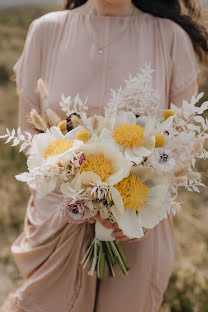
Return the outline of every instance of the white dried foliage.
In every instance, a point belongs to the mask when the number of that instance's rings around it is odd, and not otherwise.
[[[169,134],[165,136],[166,141],[165,144],[170,149],[172,154],[175,155],[176,163],[176,167],[175,171],[168,173],[171,178],[170,188],[171,212],[174,214],[179,211],[182,203],[177,203],[177,198],[180,190],[184,189],[190,192],[195,192],[199,193],[202,188],[207,187],[202,183],[201,172],[196,172],[195,167],[197,158],[206,159],[208,158],[208,152],[205,147],[207,138],[208,140],[208,119],[202,115],[208,108],[208,100],[199,106],[199,101],[202,97],[204,93],[200,93],[196,98],[192,97],[190,103],[183,101],[181,109],[172,104],[171,105],[171,109],[175,112],[175,116],[167,119],[167,120],[157,124],[157,132],[164,134],[167,130]]]
[[[75,113],[80,115],[82,117],[86,117],[86,116],[88,109],[87,103],[87,99],[83,102],[80,97],[81,96],[77,95],[73,98],[70,96],[66,98],[65,98],[64,94],[62,94],[62,98],[59,104],[61,107],[61,108],[66,114],[68,116]]]
[[[120,110],[130,111],[138,115],[153,115],[153,116],[161,114],[160,97],[159,92],[152,87],[152,74],[155,70],[152,70],[150,65],[146,64],[144,68],[134,78],[129,74],[129,79],[125,81],[125,88],[120,87],[117,91],[115,90],[111,90],[112,95],[111,99],[107,105],[105,112],[107,116],[117,113]]]
[[[20,148],[19,152],[21,152],[32,145],[32,135],[26,131],[24,135],[23,135],[21,131],[21,130],[20,126],[17,130],[17,132],[14,128],[11,132],[7,127],[6,130],[6,134],[5,134],[2,136],[0,136],[0,139],[7,139],[5,143],[6,144],[10,143],[12,142],[11,146],[14,146],[21,145]]]

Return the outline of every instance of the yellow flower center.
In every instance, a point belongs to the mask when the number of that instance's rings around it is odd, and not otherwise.
[[[74,142],[71,140],[58,139],[55,141],[53,141],[48,144],[48,148],[45,150],[44,154],[44,158],[47,159],[48,157],[55,156],[61,154],[62,154],[73,147]]]
[[[123,202],[124,208],[128,210],[130,209],[138,211],[143,207],[148,198],[148,188],[145,184],[144,185],[140,179],[134,176],[129,176],[117,184],[116,183],[115,187],[119,192],[122,198]]]
[[[174,111],[170,109],[168,109],[164,111],[162,115],[164,120],[168,119],[170,117],[175,115]]]
[[[97,174],[100,178],[102,182],[105,182],[108,178],[112,172],[112,167],[111,162],[102,155],[96,155],[98,156],[90,155],[92,156],[88,156],[81,166],[81,173],[87,171],[91,171]]]
[[[161,147],[165,144],[165,139],[163,135],[161,134],[156,134],[155,137],[155,146],[156,148]]]
[[[77,137],[77,140],[83,141],[85,143],[89,140],[91,136],[89,131],[84,129],[80,130],[77,134],[76,139]]]
[[[130,148],[138,147],[142,146],[144,139],[144,132],[142,127],[136,124],[132,125],[127,124],[123,126],[119,126],[115,131],[114,130],[113,137],[117,143],[125,147]]]
[[[64,121],[60,121],[58,125],[58,127],[59,127],[61,131],[63,131],[67,130],[66,124],[66,120],[62,120]]]

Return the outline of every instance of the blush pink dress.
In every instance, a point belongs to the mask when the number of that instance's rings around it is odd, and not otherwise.
[[[88,96],[89,113],[103,114],[105,104],[110,97],[110,89],[117,89],[130,75],[134,75],[149,62],[154,70],[153,87],[159,90],[161,97],[161,108],[165,109],[173,102],[179,105],[182,98],[188,99],[196,90],[196,83],[198,68],[191,41],[186,33],[178,25],[167,19],[156,18],[138,10],[134,16],[99,16],[95,14],[85,14],[78,10],[50,13],[34,21],[31,25],[22,56],[14,67],[17,77],[17,86],[19,90],[19,124],[23,130],[35,133],[27,118],[30,111],[34,107],[42,116],[48,107],[52,108],[64,119],[65,117],[58,104],[62,94],[75,96],[78,92],[84,100]],[[174,246],[173,229],[171,217],[162,222],[151,231],[143,241],[131,244],[121,243],[128,258],[131,268],[128,277],[121,277],[118,271],[114,279],[108,277],[107,273],[102,281],[98,282],[95,276],[91,278],[81,266],[80,262],[93,235],[93,226],[86,223],[79,225],[67,225],[60,215],[57,208],[63,198],[59,192],[54,192],[43,199],[37,199],[35,194],[31,195],[27,208],[24,231],[13,244],[12,252],[19,269],[25,281],[12,297],[5,311],[46,312],[153,312],[158,311],[174,265]],[[40,100],[36,90],[37,80],[41,77],[46,83],[49,90],[49,100]],[[107,48],[103,49],[103,54],[98,53],[99,43]],[[148,112],[152,107],[146,107]]]

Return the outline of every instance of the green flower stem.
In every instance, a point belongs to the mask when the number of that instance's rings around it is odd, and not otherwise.
[[[94,247],[94,246],[95,245],[91,246],[90,252],[89,252],[87,257],[83,265],[84,270],[91,259]]]
[[[98,241],[99,240],[95,239],[94,246],[93,259],[91,267],[89,272],[87,273],[91,276],[93,276],[93,274],[94,274],[97,261],[97,255],[98,245]]]
[[[89,272],[92,266],[94,255],[94,244],[91,249],[91,251],[89,257],[90,264],[89,265],[88,272]]]
[[[83,266],[85,262],[88,257],[92,247],[95,241],[95,239],[94,239],[89,247],[86,252],[81,262],[81,263]]]
[[[115,245],[117,249],[124,264],[127,271],[130,270],[130,266],[129,266],[127,258],[126,258],[122,249],[119,243],[115,241]]]
[[[111,264],[114,266],[116,264],[116,260],[114,256],[110,245],[108,241],[106,241],[105,244],[107,248],[109,257],[110,257]]]
[[[109,242],[112,248],[117,261],[124,275],[128,275],[128,273],[124,264],[121,257],[120,256],[120,255],[116,247],[114,242]]]
[[[109,276],[114,277],[115,277],[115,274],[112,263],[111,262],[110,256],[106,245],[106,242],[101,242],[103,243],[103,247],[105,255],[105,258],[109,274]]]
[[[103,246],[101,241],[99,241],[99,255],[98,270],[98,277],[101,281],[103,279],[104,273],[105,256],[103,249]]]

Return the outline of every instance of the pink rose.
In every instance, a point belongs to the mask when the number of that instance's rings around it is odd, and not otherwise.
[[[92,213],[88,207],[86,206],[85,202],[80,200],[80,201],[73,202],[72,200],[66,199],[65,199],[62,205],[62,208],[61,208],[63,216],[65,219],[67,223],[74,224],[80,224],[86,221],[92,217]]]

